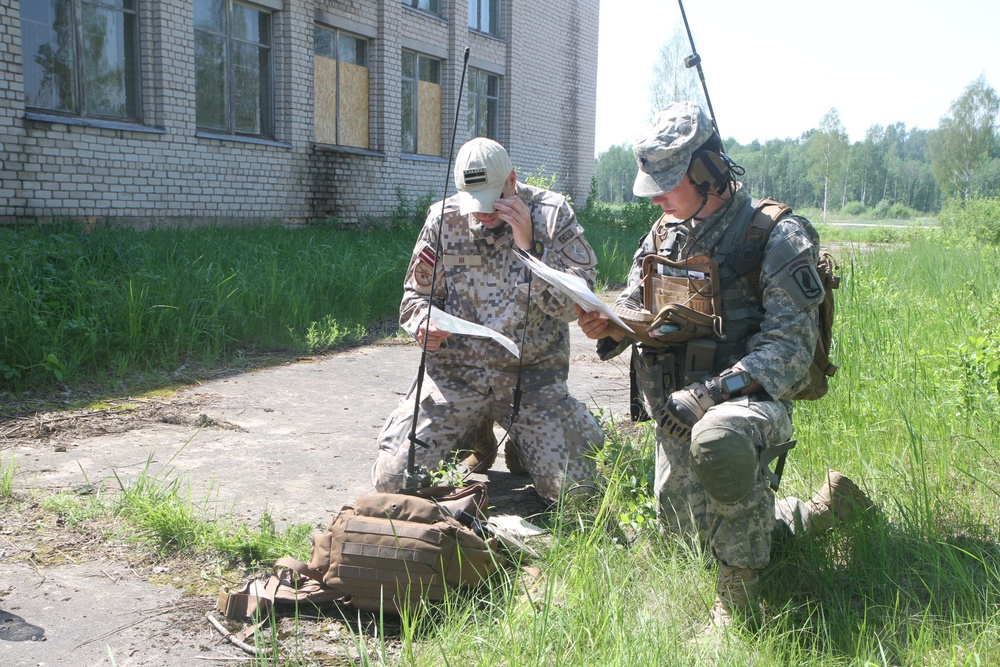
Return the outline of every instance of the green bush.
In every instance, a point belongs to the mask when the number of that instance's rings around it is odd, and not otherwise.
[[[947,237],[954,241],[978,245],[983,244],[996,246],[1000,244],[1000,198],[990,198],[952,199],[947,202],[938,216],[938,221]]]
[[[861,216],[866,214],[868,209],[864,204],[858,201],[849,201],[841,209],[840,213],[843,215],[854,216]]]
[[[915,210],[901,203],[893,203],[888,209],[886,213],[886,218],[899,220],[916,218],[918,214]]]
[[[403,193],[401,188],[397,187],[395,192],[397,203],[390,212],[388,220],[389,227],[394,230],[403,230],[410,229],[419,230],[425,222],[429,207],[435,202],[435,196],[429,192],[412,200],[408,199]]]
[[[887,200],[881,200],[871,208],[870,214],[873,218],[880,219],[884,219],[888,217],[888,211],[891,205]]]

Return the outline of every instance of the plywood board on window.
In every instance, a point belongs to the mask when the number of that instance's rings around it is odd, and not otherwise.
[[[417,150],[418,154],[441,156],[441,85],[434,83],[418,81],[418,129]]]
[[[340,126],[340,143],[344,145],[365,148],[369,147],[369,79],[367,67],[342,62],[340,66],[340,95],[341,103]]]
[[[315,141],[320,143],[337,144],[336,112],[337,106],[337,60],[320,56],[314,56],[314,127]]]

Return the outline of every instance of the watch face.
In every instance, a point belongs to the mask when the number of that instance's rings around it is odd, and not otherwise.
[[[720,378],[720,385],[724,393],[731,394],[741,391],[749,387],[752,381],[748,373],[741,371]]]

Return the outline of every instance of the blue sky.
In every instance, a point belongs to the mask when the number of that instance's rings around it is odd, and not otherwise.
[[[684,4],[722,134],[744,143],[757,139],[796,137],[819,124],[825,113],[835,106],[852,142],[862,140],[870,125],[903,122],[909,128],[934,129],[964,88],[982,73],[992,87],[1000,92],[1000,0],[952,0],[945,2],[917,0],[687,0]],[[595,154],[613,144],[630,143],[650,117],[649,89],[653,64],[662,45],[682,23],[677,0],[601,0]]]

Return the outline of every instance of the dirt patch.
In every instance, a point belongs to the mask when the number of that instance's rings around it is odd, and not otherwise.
[[[211,395],[202,394],[196,399],[151,400],[137,399],[119,399],[104,407],[97,409],[84,409],[65,412],[41,412],[27,416],[10,419],[0,424],[0,446],[13,446],[25,442],[48,442],[58,446],[61,440],[86,438],[105,435],[123,434],[146,426],[151,423],[160,423],[197,428],[215,428],[246,432],[239,425],[211,417],[203,411],[212,403]]]

